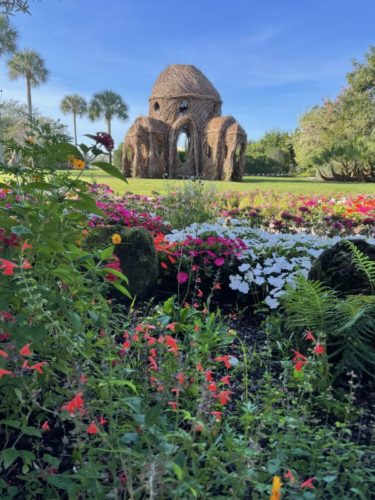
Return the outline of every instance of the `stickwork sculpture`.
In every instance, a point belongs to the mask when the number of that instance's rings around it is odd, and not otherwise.
[[[232,116],[221,116],[222,101],[218,92],[200,70],[190,65],[175,64],[168,67],[159,76],[155,82],[149,102],[149,116],[143,116],[136,119],[125,136],[123,148],[123,170],[126,177],[159,178],[165,177],[174,178],[198,177],[214,180],[241,181],[243,174],[244,156],[247,139],[245,132]]]

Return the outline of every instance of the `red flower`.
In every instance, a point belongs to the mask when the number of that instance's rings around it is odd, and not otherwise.
[[[9,357],[8,353],[1,349],[0,350],[0,357],[7,358]]]
[[[204,296],[204,293],[199,289],[198,288],[197,295],[199,298],[200,298]]]
[[[216,421],[220,422],[222,418],[222,412],[220,411],[211,411],[211,413],[215,418]]]
[[[160,264],[163,269],[167,269],[168,267],[166,263],[165,262],[161,262]]]
[[[230,385],[230,375],[227,375],[223,377],[219,380],[223,383],[227,385]]]
[[[315,477],[312,477],[303,482],[300,487],[303,488],[315,489],[312,483],[316,480]]]
[[[230,356],[228,355],[223,355],[225,356],[220,356],[215,358],[214,360],[218,362],[223,362],[226,368],[228,369],[232,367],[230,360]]]
[[[185,377],[183,373],[181,372],[176,375],[176,378],[181,385],[183,385],[185,381]]]
[[[205,377],[206,381],[210,382],[213,381],[213,376],[212,378],[213,371],[211,370],[207,370],[205,373]]]
[[[0,367],[0,380],[4,375],[8,375],[12,374],[12,372],[6,369],[1,369]]]
[[[165,338],[165,342],[167,346],[169,346],[168,352],[169,351],[175,353],[179,352],[178,351],[178,347],[177,342],[174,338],[169,335],[166,335]]]
[[[199,362],[196,366],[196,370],[201,372],[205,371],[204,370],[202,363]]]
[[[18,265],[8,260],[1,258],[0,259],[0,270],[4,269],[3,270],[3,275],[5,275],[9,276],[14,274],[14,269],[18,267]]]
[[[46,421],[41,425],[41,429],[45,431],[49,431],[51,430],[49,425],[48,421]]]
[[[24,260],[22,264],[22,269],[28,270],[33,268],[32,267],[32,266],[28,260],[29,259],[24,259]]]
[[[100,425],[104,425],[108,423],[108,421],[101,415],[99,419],[99,423]]]
[[[212,392],[216,392],[217,391],[217,387],[215,382],[210,382],[212,383],[208,384],[207,389]]]
[[[88,426],[86,430],[86,433],[89,434],[96,434],[100,431],[99,430],[96,425],[94,421],[92,421]]]
[[[311,340],[311,341],[315,342],[316,339],[315,338],[310,330],[307,330],[306,334],[305,335],[305,340]]]
[[[220,404],[225,405],[230,401],[230,397],[231,391],[227,390],[226,391],[222,391],[220,392],[215,396],[214,397],[218,399],[219,399]]]
[[[30,349],[30,343],[22,347],[20,351],[19,352],[21,356],[32,356],[33,354]]]
[[[292,470],[288,470],[287,473],[284,474],[284,478],[289,480],[292,484],[293,483],[295,482],[295,478],[292,472],[290,471]]]
[[[314,348],[313,352],[318,355],[324,354],[325,353],[325,349],[324,346],[323,346],[319,343],[318,342]]]
[[[294,367],[296,371],[301,371],[303,367],[307,362],[307,357],[297,351],[293,350],[293,351],[295,355],[293,359],[292,360],[294,364]]]
[[[155,360],[152,356],[149,356],[148,358],[150,365],[150,369],[153,370],[157,371],[158,370],[158,366],[156,361]]]
[[[26,249],[32,249],[32,245],[30,245],[27,241],[27,240],[22,244],[21,249],[21,250],[23,254]]]
[[[80,392],[75,395],[73,399],[62,407],[62,410],[66,410],[67,411],[72,415],[73,415],[78,411],[83,414],[84,408],[84,400],[82,396],[82,392]]]
[[[42,361],[42,362],[37,363],[29,367],[31,370],[35,370],[36,371],[40,374],[44,374],[43,373],[42,367],[48,363],[46,361]]]
[[[181,391],[181,389],[179,388],[173,388],[172,387],[171,392],[177,395],[178,397]]]
[[[177,410],[177,406],[178,406],[177,402],[175,402],[171,401],[173,402],[168,402],[168,405],[172,407],[171,408],[175,411]]]
[[[173,332],[175,332],[176,328],[177,322],[173,322],[169,324],[168,324],[166,328],[172,331]]]

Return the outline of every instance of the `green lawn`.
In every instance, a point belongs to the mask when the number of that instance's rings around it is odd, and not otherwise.
[[[289,193],[305,195],[310,195],[319,194],[323,195],[350,194],[375,194],[375,183],[346,183],[317,181],[303,178],[288,178],[247,176],[240,182],[204,181],[209,185],[213,185],[219,191],[237,191],[244,192],[256,189],[264,191],[274,191],[282,193]],[[127,184],[113,177],[98,169],[92,170],[84,172],[81,176],[82,179],[90,182],[95,182],[108,184],[114,191],[120,194],[127,192],[149,195],[156,193],[163,194],[173,190],[186,181],[178,180],[150,179],[138,179],[129,178]],[[74,175],[79,175],[78,171],[71,174]],[[3,179],[0,174],[0,181]]]
[[[218,191],[248,191],[256,189],[267,191],[273,190],[282,193],[288,193],[310,195],[314,194],[331,195],[339,193],[348,194],[375,194],[375,183],[371,184],[367,183],[338,183],[318,181],[313,181],[308,179],[296,178],[257,177],[247,177],[241,182],[205,181],[210,185],[214,185]],[[85,172],[82,176],[84,180],[108,184],[113,190],[121,194],[127,192],[149,195],[155,192],[163,194],[186,181],[176,180],[150,179],[128,179],[128,185],[99,170]]]

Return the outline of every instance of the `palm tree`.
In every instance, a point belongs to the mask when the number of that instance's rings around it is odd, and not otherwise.
[[[104,117],[107,125],[107,131],[111,136],[111,124],[112,118],[116,117],[122,120],[126,120],[128,117],[128,106],[122,99],[120,95],[109,90],[105,90],[95,94],[92,99],[89,105],[89,118],[94,121],[101,117]],[[109,156],[109,160],[112,164],[112,154],[110,151]]]
[[[76,94],[66,95],[61,102],[60,107],[61,111],[65,114],[69,114],[69,113],[73,114],[74,136],[75,142],[76,147],[77,145],[77,127],[76,122],[77,116],[82,117],[87,111],[87,104],[84,98]]]
[[[18,35],[17,31],[10,25],[8,17],[5,15],[0,15],[0,56],[5,54],[12,53],[16,50],[16,39]]]
[[[32,110],[31,87],[35,87],[47,81],[50,72],[45,67],[45,63],[42,57],[35,51],[27,49],[21,52],[16,52],[8,62],[9,75],[10,79],[16,79],[23,76],[26,79],[27,91],[28,111],[30,119],[32,118]]]

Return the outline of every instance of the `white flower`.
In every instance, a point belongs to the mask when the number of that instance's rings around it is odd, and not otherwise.
[[[278,307],[279,303],[277,299],[272,298],[269,296],[267,296],[264,301],[264,303],[270,307],[270,309],[276,309]]]
[[[240,266],[239,266],[238,270],[241,272],[245,272],[249,270],[250,269],[250,265],[245,263]]]

